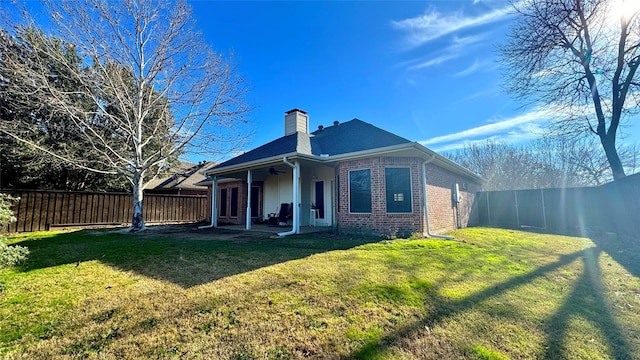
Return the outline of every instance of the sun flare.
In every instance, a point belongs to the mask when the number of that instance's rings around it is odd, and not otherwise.
[[[627,20],[634,16],[637,16],[640,11],[640,0],[611,0],[612,2],[609,14],[610,21],[612,22],[619,23],[621,18],[625,17]]]

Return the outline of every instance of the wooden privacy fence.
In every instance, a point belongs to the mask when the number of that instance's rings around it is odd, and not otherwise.
[[[48,230],[52,227],[114,225],[129,224],[132,218],[133,195],[126,193],[104,193],[49,191],[26,191],[0,190],[2,192],[21,199],[11,206],[17,221],[4,227],[10,232],[27,232]],[[207,214],[207,197],[203,195],[185,195],[144,194],[143,215],[146,223],[159,223],[196,222],[204,220]]]
[[[532,190],[498,191],[480,192],[476,198],[476,208],[478,212],[478,217],[480,225],[504,227],[523,227],[527,226],[553,230],[563,230],[581,228],[594,228],[626,235],[635,236],[640,235],[640,173],[597,187],[544,189]]]

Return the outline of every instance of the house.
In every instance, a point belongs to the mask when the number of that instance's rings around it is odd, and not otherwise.
[[[330,126],[318,126],[317,130],[309,132],[309,116],[304,110],[295,109],[285,112],[284,136],[217,165],[205,171],[211,180],[209,186],[211,196],[216,207],[212,207],[211,227],[219,223],[244,224],[248,230],[252,224],[266,220],[270,214],[278,213],[281,204],[294,204],[289,230],[279,235],[299,234],[301,226],[329,226],[342,230],[366,231],[393,236],[406,233],[435,234],[475,224],[477,220],[471,210],[476,192],[480,190],[482,179],[477,175],[416,142],[411,141],[357,119],[341,123],[336,121]]]
[[[155,179],[148,183],[144,190],[146,194],[160,194],[183,195],[207,195],[208,191],[206,184],[200,183],[207,179],[203,172],[215,166],[215,163],[207,161],[196,164],[185,162],[181,162],[169,171],[169,175],[164,177]]]

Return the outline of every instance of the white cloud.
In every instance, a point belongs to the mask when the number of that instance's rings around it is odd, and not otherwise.
[[[528,141],[539,137],[539,133],[532,131],[511,131],[505,134],[489,136],[479,139],[458,141],[441,145],[432,146],[431,149],[438,152],[443,152],[456,150],[476,144],[482,144],[489,140],[494,140],[510,144]]]
[[[454,36],[451,45],[447,46],[447,51],[454,52],[461,52],[462,50],[469,49],[471,46],[481,42],[487,35],[487,33],[482,33],[475,35],[462,37]]]
[[[420,16],[397,21],[392,21],[392,26],[409,34],[407,40],[411,47],[416,47],[428,42],[465,29],[487,24],[499,21],[507,17],[511,12],[511,7],[503,7],[475,17],[465,16],[460,11],[447,14],[442,14],[435,10],[426,13]]]
[[[553,117],[553,110],[536,109],[530,112],[507,119],[476,127],[455,133],[436,137],[422,141],[420,143],[431,148],[436,151],[449,151],[459,149],[472,144],[481,143],[487,140],[492,139],[508,143],[515,143],[527,141],[537,138],[544,133],[544,127]]]
[[[447,61],[458,57],[458,54],[454,53],[448,53],[450,54],[445,54],[437,57],[408,67],[407,70],[413,70],[422,69],[436,65],[438,65]]]
[[[407,70],[414,70],[421,69],[441,64],[447,61],[460,57],[465,50],[467,50],[475,44],[479,43],[485,36],[485,34],[478,34],[478,35],[463,37],[454,37],[451,44],[445,48],[438,51],[429,58],[415,59],[399,65],[405,65],[412,64],[407,67]]]
[[[419,142],[424,145],[428,145],[471,139],[483,136],[488,136],[498,134],[525,124],[549,119],[549,113],[545,110],[536,110],[512,118],[480,126],[459,132],[451,134],[436,137]]]
[[[478,92],[471,94],[462,100],[467,101],[482,97],[495,97],[500,95],[503,93],[498,88],[494,86],[490,86]]]
[[[467,76],[480,71],[490,71],[495,69],[498,67],[490,61],[480,61],[477,59],[475,59],[474,63],[465,69],[454,74],[451,76],[458,77],[462,77]]]

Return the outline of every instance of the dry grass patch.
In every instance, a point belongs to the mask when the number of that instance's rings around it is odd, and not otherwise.
[[[31,250],[31,258],[25,265],[0,272],[0,358],[207,358],[238,359],[357,358],[367,359],[458,358],[484,359],[528,358],[637,358],[640,351],[640,269],[636,263],[639,247],[636,242],[608,241],[492,229],[475,228],[454,232],[458,241],[348,239],[316,235],[295,236],[283,239],[219,240],[212,231],[209,239],[190,240],[176,233],[170,237],[77,232],[47,236],[40,234],[13,239]]]

